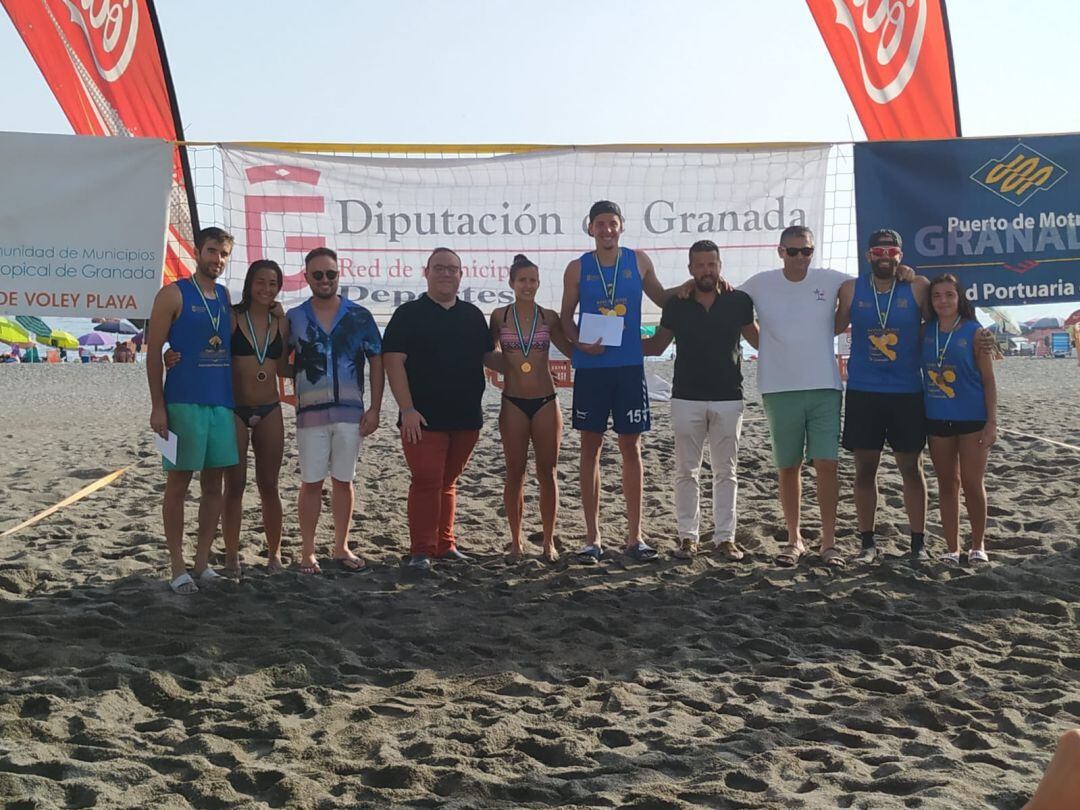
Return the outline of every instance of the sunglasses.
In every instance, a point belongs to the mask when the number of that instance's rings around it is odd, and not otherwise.
[[[814,247],[786,247],[784,249],[788,257],[794,257],[800,255],[800,254],[805,257],[809,257],[813,255],[814,251]]]
[[[894,246],[884,246],[880,247],[871,247],[869,251],[871,258],[881,258],[885,257],[892,258],[898,257],[901,253],[901,248]]]
[[[325,278],[330,281],[335,280],[338,276],[338,270],[328,270],[326,271],[318,270],[310,272],[310,277],[315,281],[321,281]]]

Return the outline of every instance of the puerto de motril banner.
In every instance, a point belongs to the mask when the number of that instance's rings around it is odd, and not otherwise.
[[[172,145],[162,140],[16,133],[0,133],[0,176],[5,184],[0,199],[0,313],[92,317],[148,317],[161,282],[172,174]]]
[[[980,307],[1036,304],[1080,300],[1080,135],[1046,136],[855,144],[854,157],[858,244],[863,245],[875,228],[888,227],[898,230],[904,239],[904,261],[929,278],[945,272],[956,275],[968,299]]]
[[[515,253],[526,253],[541,269],[540,304],[558,310],[567,262],[594,248],[586,223],[589,206],[600,198],[618,202],[626,220],[621,245],[647,251],[665,288],[686,281],[689,245],[708,238],[719,245],[725,276],[735,284],[760,270],[778,266],[776,246],[783,227],[805,224],[821,235],[829,146],[755,150],[747,148],[625,151],[602,147],[552,150],[497,157],[461,159],[408,159],[327,157],[263,150],[223,148],[225,226],[237,239],[226,275],[233,295],[240,293],[247,264],[262,257],[278,261],[285,274],[283,301],[292,306],[310,295],[303,277],[303,256],[312,248],[325,245],[338,251],[342,289],[384,321],[397,306],[426,290],[422,267],[433,247],[450,246],[461,255],[464,276],[459,296],[487,311],[514,301],[507,274]],[[645,301],[645,315],[655,321],[659,311]]]

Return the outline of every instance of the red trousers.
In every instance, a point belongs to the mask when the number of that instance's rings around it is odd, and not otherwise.
[[[442,556],[455,547],[453,527],[456,507],[456,484],[469,459],[479,435],[479,431],[424,431],[420,442],[413,444],[403,441],[404,454],[412,475],[408,497],[407,510],[410,535],[410,554],[415,555]]]

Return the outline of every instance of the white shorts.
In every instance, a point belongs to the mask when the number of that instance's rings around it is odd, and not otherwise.
[[[327,425],[297,428],[297,442],[301,479],[305,483],[315,483],[324,481],[328,474],[338,481],[351,482],[354,478],[362,441],[358,423],[332,423]]]

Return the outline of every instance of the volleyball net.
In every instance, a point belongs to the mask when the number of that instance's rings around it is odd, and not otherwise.
[[[304,254],[322,245],[338,252],[342,292],[370,309],[384,323],[396,307],[424,292],[423,264],[433,248],[446,245],[460,254],[464,271],[460,295],[487,312],[514,299],[507,277],[514,254],[524,253],[541,268],[540,304],[559,309],[563,271],[569,261],[594,247],[587,231],[587,212],[594,201],[606,198],[620,204],[625,220],[624,246],[647,251],[665,288],[686,280],[689,246],[705,238],[718,244],[726,278],[736,285],[757,271],[778,266],[776,247],[783,227],[805,224],[816,233],[817,264],[855,274],[858,262],[851,144],[613,145],[609,146],[254,144],[189,144],[200,226],[218,225],[237,239],[224,281],[238,297],[249,262],[263,258],[277,260],[284,272],[283,304],[290,307],[309,295],[302,273]],[[657,323],[659,310],[646,301],[642,319]]]

